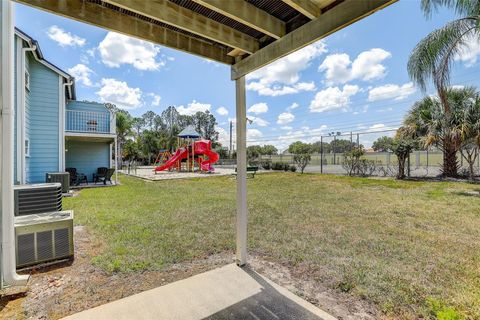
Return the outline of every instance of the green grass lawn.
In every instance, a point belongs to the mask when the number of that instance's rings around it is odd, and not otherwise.
[[[407,318],[437,315],[459,314],[469,318],[480,318],[480,197],[476,196],[480,186],[462,183],[422,182],[405,182],[307,174],[274,173],[257,176],[248,180],[249,224],[249,243],[250,251],[266,259],[285,264],[297,275],[375,303],[386,314]],[[109,272],[136,272],[147,269],[160,269],[171,264],[201,258],[215,253],[235,250],[235,181],[229,177],[222,177],[152,182],[121,176],[121,186],[110,188],[84,189],[78,197],[65,199],[64,208],[75,210],[76,223],[89,226],[106,245],[104,253],[96,257],[93,262]]]

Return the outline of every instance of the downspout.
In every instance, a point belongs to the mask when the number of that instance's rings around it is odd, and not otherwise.
[[[17,101],[19,109],[18,114],[20,117],[19,121],[20,125],[18,127],[20,134],[20,138],[18,141],[21,143],[16,147],[20,149],[20,159],[17,159],[17,166],[20,162],[21,166],[21,176],[20,183],[25,185],[26,181],[26,171],[25,148],[25,128],[26,124],[25,119],[25,99],[26,95],[25,80],[25,69],[26,53],[35,51],[37,48],[35,44],[30,44],[30,47],[22,48],[20,67],[16,72],[20,72],[20,80],[19,87],[21,94],[20,101]]]
[[[71,87],[74,83],[72,79],[68,79],[68,82],[62,84],[61,91],[62,98],[61,105],[61,110],[60,110],[62,114],[60,118],[62,119],[60,126],[61,132],[60,141],[61,139],[61,150],[63,157],[62,161],[62,165],[59,169],[59,171],[64,171],[65,169],[66,162],[65,147],[65,134],[66,112],[66,106],[65,91],[67,86]]]
[[[7,284],[13,286],[20,286],[28,284],[29,275],[17,275],[16,270],[15,237],[14,228],[14,214],[13,205],[14,201],[13,182],[13,158],[14,110],[13,87],[14,83],[13,76],[13,41],[14,37],[13,18],[13,6],[11,1],[1,1],[1,26],[0,30],[1,34],[1,60],[0,65],[1,69],[1,131],[2,135],[1,140],[1,187],[2,241],[2,269],[3,281]]]

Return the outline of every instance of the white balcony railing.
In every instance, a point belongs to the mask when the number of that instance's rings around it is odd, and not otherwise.
[[[66,131],[87,133],[114,134],[115,132],[115,116],[111,115],[111,113],[107,112],[79,111],[81,110],[66,110]]]

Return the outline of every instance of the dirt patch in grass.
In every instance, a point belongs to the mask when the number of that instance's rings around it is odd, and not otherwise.
[[[161,271],[151,271],[120,273],[108,273],[91,263],[92,258],[104,251],[105,247],[84,226],[76,226],[75,235],[76,256],[74,261],[30,271],[31,277],[29,284],[22,292],[11,295],[6,295],[0,298],[0,319],[57,319],[116,300],[201,273],[224,265],[233,262],[234,252],[226,252],[209,256],[203,259],[172,265]],[[249,264],[253,269],[328,312],[342,319],[375,319],[378,314],[374,306],[349,295],[338,293],[334,290],[319,287],[316,283],[303,278],[298,274],[293,276],[287,267],[265,259],[257,255],[251,255]]]
[[[57,319],[144,291],[201,273],[232,262],[232,253],[225,253],[211,256],[186,263],[172,265],[160,271],[151,271],[109,274],[91,263],[92,259],[106,249],[85,227],[77,226],[75,230],[75,247],[76,253],[75,260],[71,263],[52,266],[43,269],[31,271],[31,278],[25,294],[19,294],[12,296],[4,296],[0,298],[0,319]]]

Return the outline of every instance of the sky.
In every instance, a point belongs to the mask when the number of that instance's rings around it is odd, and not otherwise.
[[[334,34],[254,72],[247,77],[247,117],[253,122],[248,125],[247,144],[273,144],[282,151],[293,141],[315,142],[328,133],[373,132],[361,136],[361,143],[368,148],[378,136],[393,135],[393,131],[382,133],[378,131],[396,129],[413,103],[428,94],[434,94],[432,87],[423,92],[410,81],[406,68],[409,55],[417,43],[430,32],[456,18],[452,11],[441,10],[427,20],[420,9],[419,1],[402,0]],[[16,26],[38,41],[45,58],[76,78],[77,100],[110,102],[138,117],[149,110],[160,113],[170,105],[176,106],[180,113],[187,114],[208,110],[216,116],[221,143],[228,147],[230,121],[235,122],[235,93],[234,82],[230,80],[230,67],[195,56],[54,15],[15,3]],[[480,44],[472,40],[468,47],[455,58],[451,83],[458,86],[479,85],[476,74],[479,66]]]

